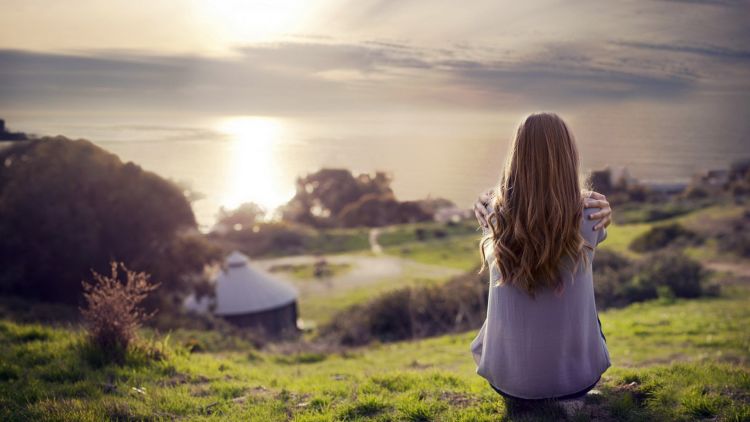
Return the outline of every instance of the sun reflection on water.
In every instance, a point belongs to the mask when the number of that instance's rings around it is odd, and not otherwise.
[[[281,163],[278,159],[280,143],[285,135],[283,122],[279,119],[260,117],[236,117],[226,119],[220,122],[218,129],[229,137],[231,142],[229,147],[225,173],[226,187],[221,196],[221,206],[227,209],[233,209],[246,202],[254,202],[270,211],[289,200],[293,193],[284,189],[281,184]]]

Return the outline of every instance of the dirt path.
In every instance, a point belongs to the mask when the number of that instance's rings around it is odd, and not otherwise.
[[[739,262],[730,262],[712,261],[708,261],[703,263],[710,269],[720,272],[725,272],[730,273],[738,277],[750,279],[750,265],[745,263]]]

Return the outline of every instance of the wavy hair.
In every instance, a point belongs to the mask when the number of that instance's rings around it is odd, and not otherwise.
[[[485,267],[486,256],[485,245],[490,241],[493,247],[494,263],[498,267],[501,277],[497,284],[510,283],[533,297],[542,289],[549,288],[560,294],[565,284],[559,274],[566,264],[571,264],[573,269],[589,256],[583,252],[585,247],[592,248],[584,240],[579,230],[583,214],[583,197],[579,173],[579,156],[573,135],[563,120],[554,113],[536,113],[527,117],[519,127],[512,143],[501,179],[495,193],[495,200],[488,221],[491,233],[482,238],[480,245],[482,264],[481,272]]]

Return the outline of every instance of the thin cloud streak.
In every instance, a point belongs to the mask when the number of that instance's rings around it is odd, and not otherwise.
[[[742,61],[750,60],[750,50],[742,50],[713,46],[701,46],[674,44],[664,44],[641,42],[618,42],[614,43],[621,46],[642,49],[680,53],[685,53],[714,58],[743,60]]]
[[[319,111],[376,110],[399,104],[423,107],[504,108],[522,101],[550,104],[583,104],[627,98],[673,98],[699,90],[705,76],[700,70],[702,56],[746,61],[746,52],[724,49],[687,46],[666,46],[626,41],[610,42],[607,49],[574,43],[551,46],[548,51],[522,56],[516,53],[469,47],[420,48],[403,43],[374,40],[354,44],[307,40],[248,46],[237,49],[235,57],[220,58],[195,55],[156,55],[151,53],[100,51],[82,55],[65,55],[0,49],[0,107],[102,107],[108,109],[136,107],[147,109],[164,108],[205,112],[278,114]],[[685,60],[684,53],[701,56],[697,61]],[[658,50],[661,58],[656,62],[650,56],[652,50]]]

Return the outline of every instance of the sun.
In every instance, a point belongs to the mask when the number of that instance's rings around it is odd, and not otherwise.
[[[302,30],[303,25],[314,15],[315,2],[294,0],[213,0],[215,1],[195,0],[192,4],[196,18],[205,22],[209,27],[210,35],[236,44],[271,41],[281,36]]]

